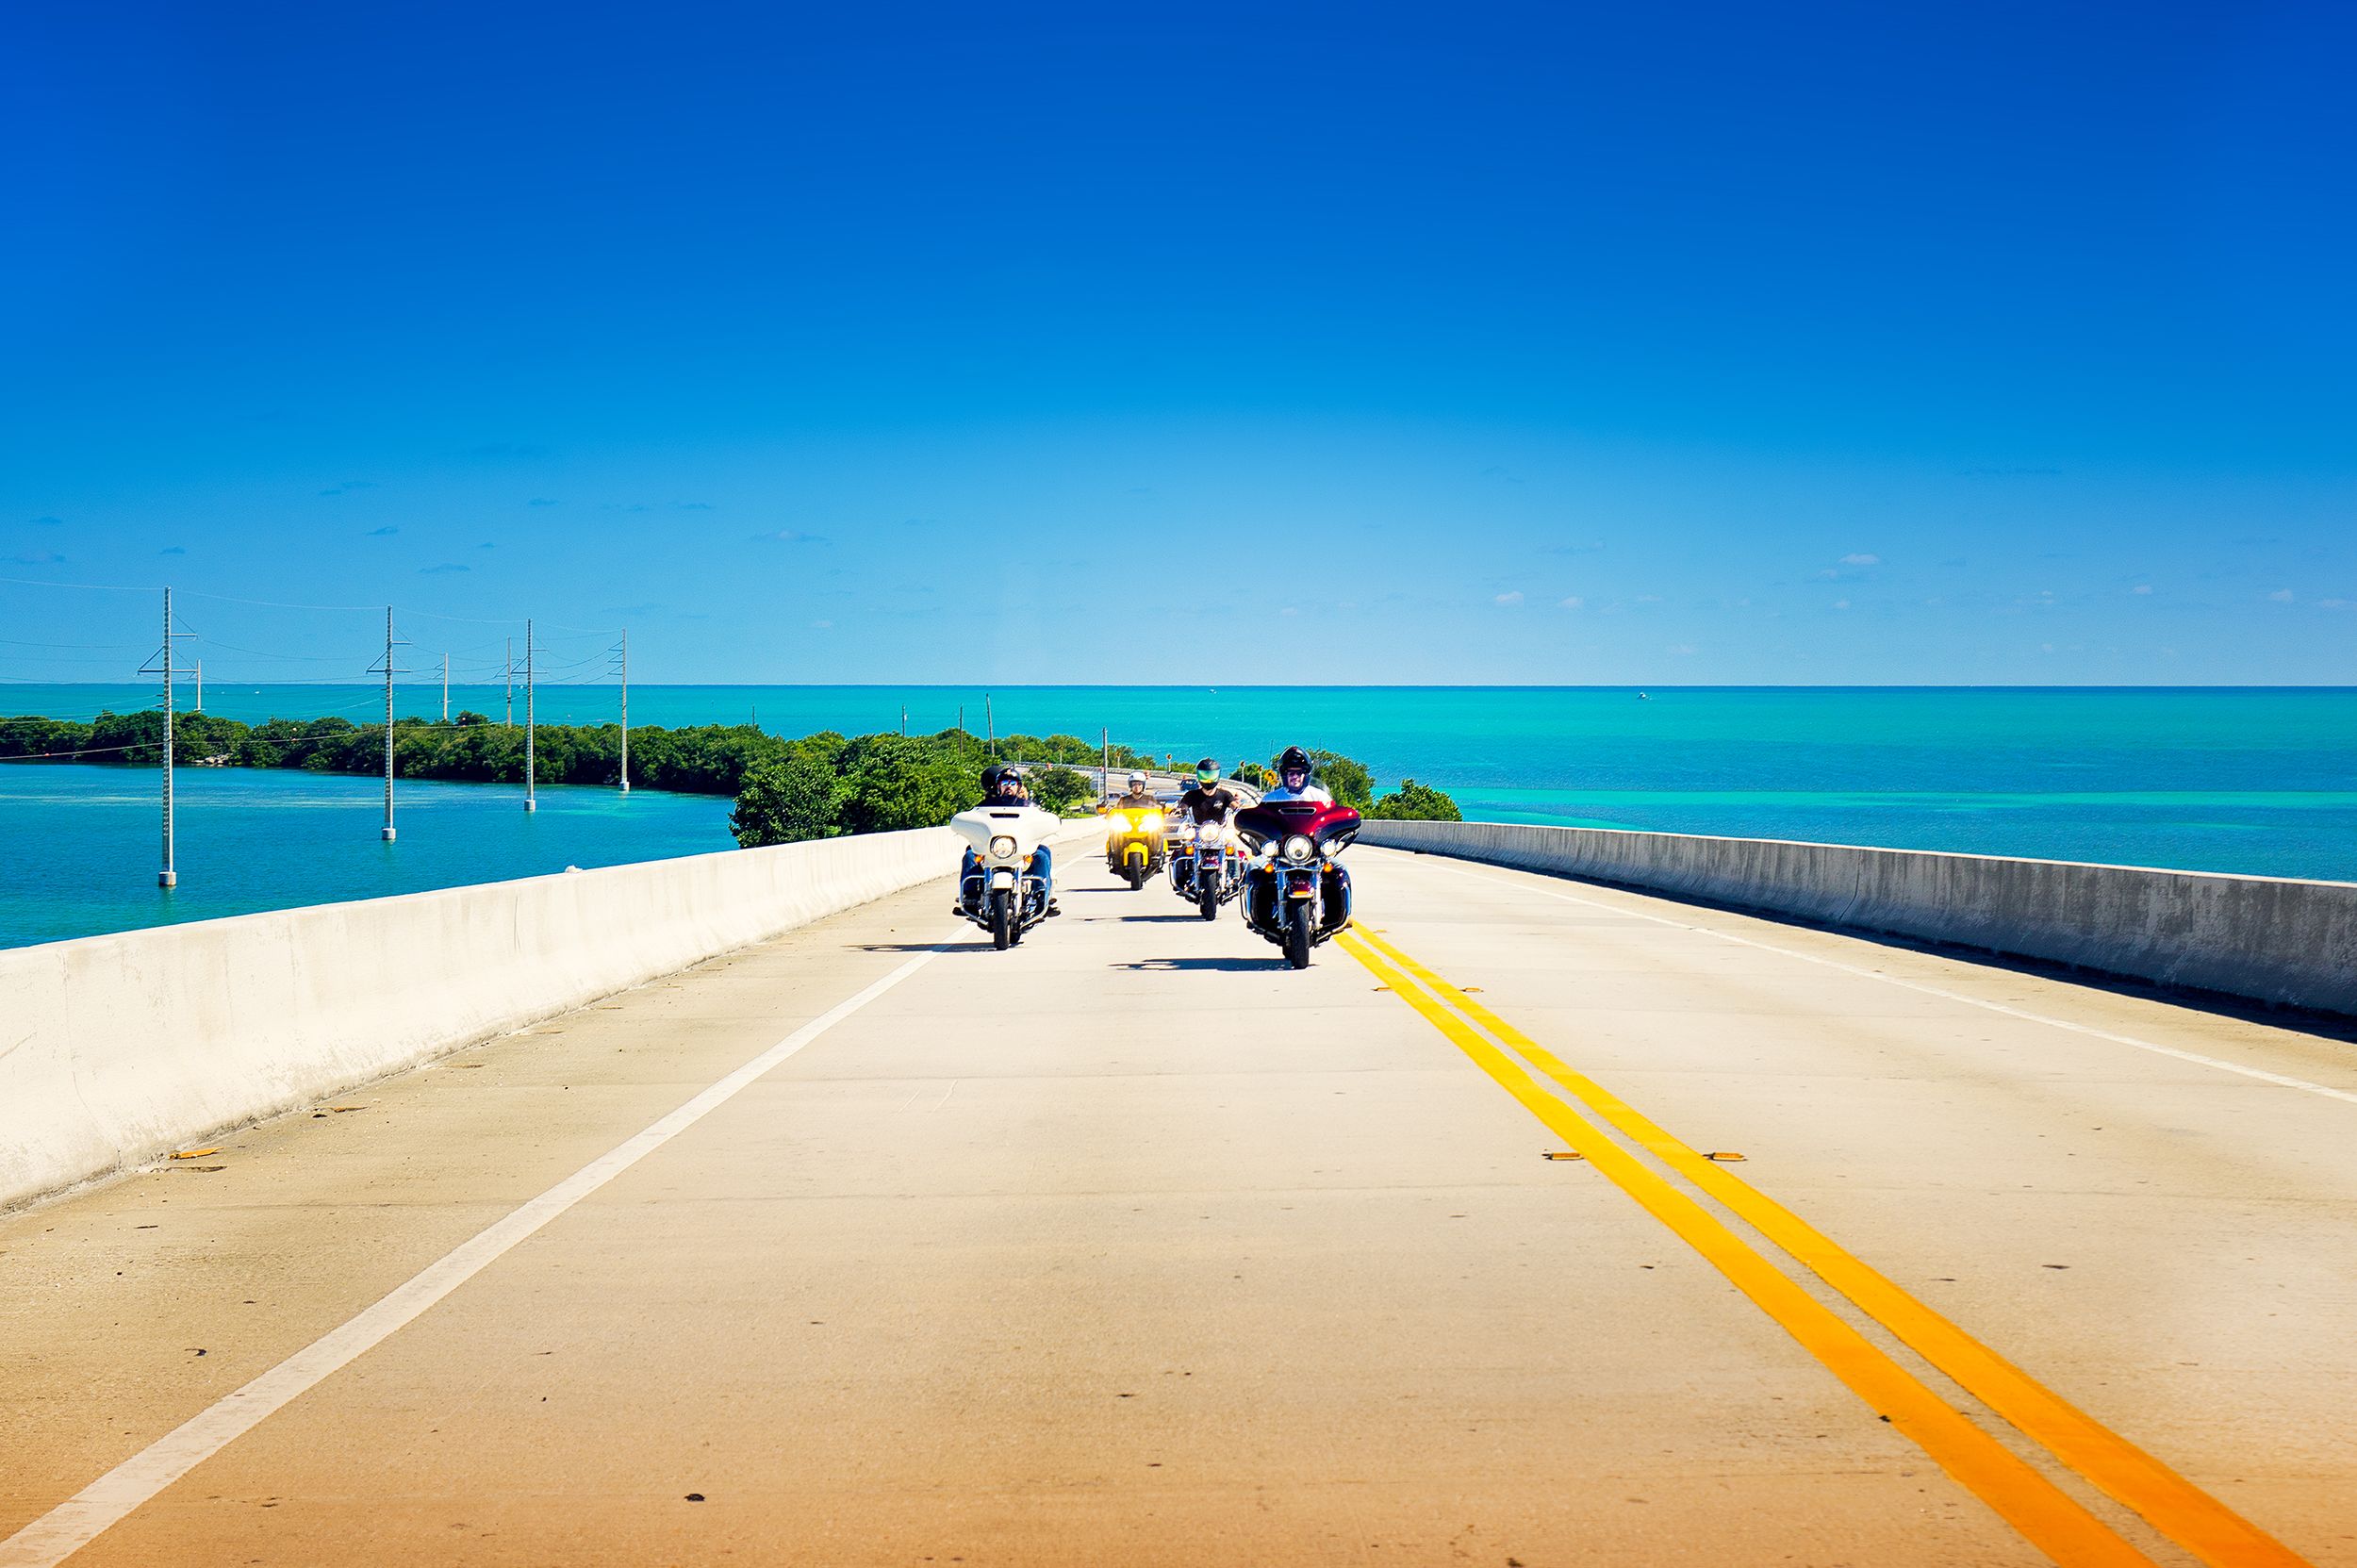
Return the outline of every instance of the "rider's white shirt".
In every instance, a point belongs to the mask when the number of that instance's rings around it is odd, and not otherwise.
[[[1310,782],[1298,791],[1291,790],[1280,784],[1263,792],[1261,797],[1262,801],[1307,801],[1318,803],[1332,803],[1333,798],[1327,790]]]

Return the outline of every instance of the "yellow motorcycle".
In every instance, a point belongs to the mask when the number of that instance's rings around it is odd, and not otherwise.
[[[1107,820],[1106,853],[1110,868],[1136,890],[1160,872],[1164,859],[1164,814],[1159,806],[1126,806],[1115,804],[1104,808]]]

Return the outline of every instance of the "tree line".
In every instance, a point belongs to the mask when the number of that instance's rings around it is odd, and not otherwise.
[[[629,738],[629,782],[635,787],[734,796],[751,767],[824,751],[841,767],[856,761],[846,751],[899,739],[979,774],[992,753],[982,738],[953,729],[930,736],[870,735],[852,741],[833,733],[788,740],[747,724],[632,728]],[[173,718],[173,755],[176,766],[209,765],[371,775],[384,768],[385,727],[335,717],[247,723],[213,715],[184,712]],[[394,722],[395,777],[520,784],[525,776],[525,730],[466,711],[448,722],[412,717]],[[163,716],[145,710],[81,721],[29,718],[0,722],[0,757],[154,767],[162,761]],[[534,730],[534,771],[538,784],[613,786],[621,779],[621,732],[618,723],[591,725],[540,724]],[[1094,768],[1102,749],[1077,736],[1012,734],[997,739],[997,756]],[[1115,767],[1144,765],[1150,759],[1116,744],[1111,755]]]
[[[1072,734],[1002,736],[996,746],[957,728],[928,735],[818,734],[791,739],[742,724],[633,728],[628,767],[633,786],[734,797],[731,831],[745,847],[938,824],[981,801],[980,775],[995,758],[1039,764],[1030,778],[1034,797],[1051,811],[1070,812],[1092,799],[1104,749]],[[190,712],[174,718],[173,763],[373,775],[384,767],[385,727],[334,717],[247,722]],[[393,727],[395,777],[520,784],[525,770],[524,730],[466,711],[449,722],[398,718]],[[163,760],[163,716],[147,710],[78,721],[32,718],[0,722],[0,757],[154,767]],[[534,773],[539,784],[614,786],[621,777],[621,730],[608,725],[541,724],[534,730]],[[1460,819],[1451,798],[1411,780],[1378,801],[1366,766],[1339,752],[1311,751],[1319,779],[1337,799],[1376,817]],[[1153,767],[1154,758],[1116,744],[1109,757],[1115,769]],[[1237,772],[1249,784],[1274,784],[1272,769],[1246,763]]]

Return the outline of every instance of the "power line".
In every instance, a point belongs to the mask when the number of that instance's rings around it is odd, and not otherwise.
[[[113,591],[149,593],[157,591],[155,586],[107,585],[0,577],[0,583],[25,586],[79,589],[96,591]]]
[[[105,748],[86,748],[64,751],[38,753],[18,753],[0,755],[0,763],[56,759],[116,753],[124,751],[154,750],[157,744],[155,740]]]

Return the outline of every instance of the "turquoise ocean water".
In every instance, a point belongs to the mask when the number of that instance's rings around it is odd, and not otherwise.
[[[1009,687],[987,694],[997,732],[1099,734],[1160,753],[1263,759],[1294,740],[1360,756],[1385,784],[1409,776],[1450,790],[1469,817],[1810,839],[2357,881],[2357,691],[2346,688],[1224,688]],[[180,888],[168,896],[152,888],[157,832],[153,769],[0,765],[0,944],[727,848],[726,801],[639,792],[543,789],[541,812],[527,817],[513,788],[403,783],[401,841],[375,841],[382,785],[364,779],[181,769]],[[912,733],[986,722],[983,689],[936,686],[636,686],[630,695],[635,724],[750,720],[780,734],[897,730],[905,705]],[[381,711],[381,694],[360,687],[215,685],[206,710],[241,718]],[[0,711],[72,717],[152,703],[153,686],[0,685]],[[614,716],[611,686],[543,687],[536,711],[548,722],[596,722]],[[501,713],[499,688],[453,690],[452,708]],[[435,715],[439,688],[404,688],[401,712]]]

